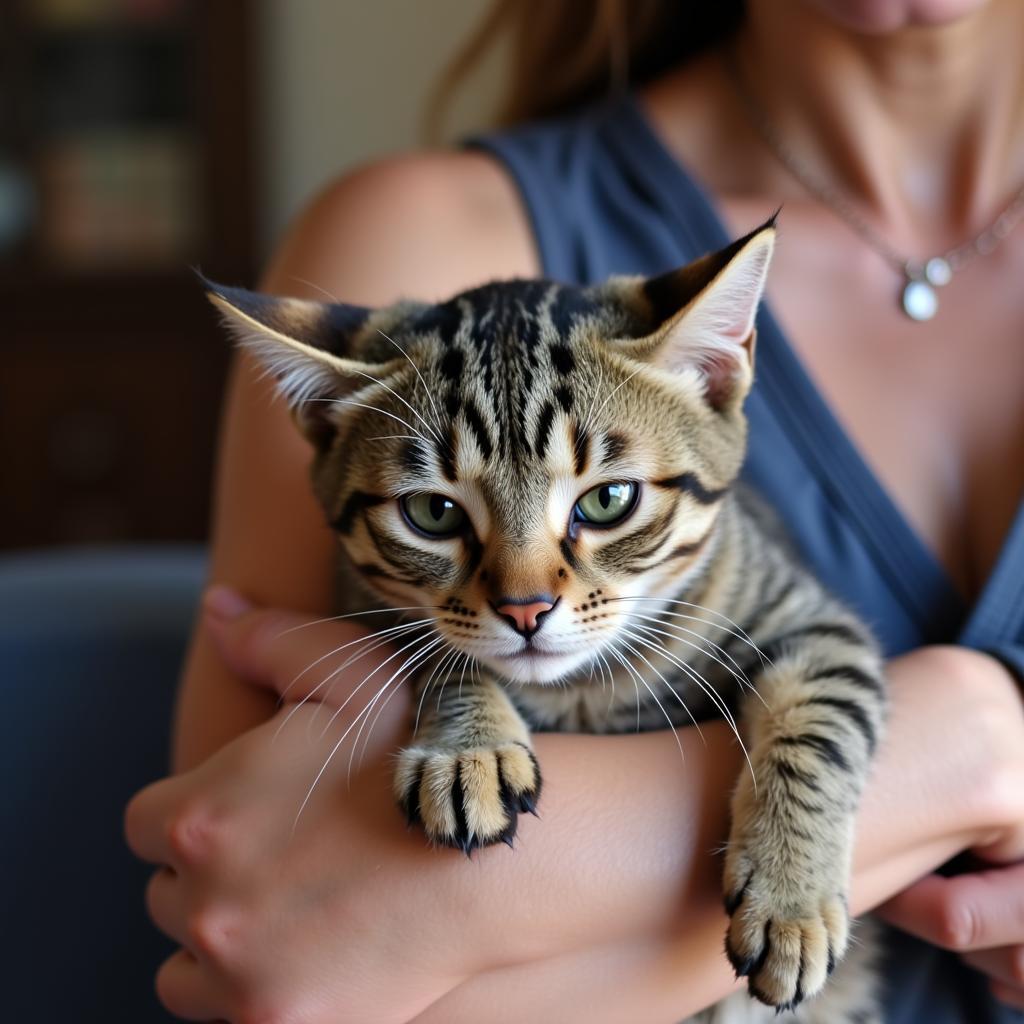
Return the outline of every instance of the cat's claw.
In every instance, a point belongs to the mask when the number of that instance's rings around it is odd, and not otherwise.
[[[522,743],[511,742],[491,747],[479,747],[457,751],[442,748],[412,747],[400,752],[394,781],[395,794],[410,823],[420,823],[430,840],[437,845],[455,847],[469,854],[476,848],[501,842],[511,846],[517,829],[518,815],[525,812],[535,813],[541,786],[540,770],[532,751]]]

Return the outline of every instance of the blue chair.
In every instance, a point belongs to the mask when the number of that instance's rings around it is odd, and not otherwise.
[[[134,859],[122,839],[122,811],[132,792],[167,773],[169,727],[175,687],[192,618],[204,576],[204,553],[199,547],[142,547],[0,556],[0,671],[4,708],[0,736],[0,859],[4,880],[0,909],[3,931],[4,1020],[48,1024],[147,1024],[171,1020],[153,993],[153,972],[171,948],[144,915],[143,893],[149,869]]]

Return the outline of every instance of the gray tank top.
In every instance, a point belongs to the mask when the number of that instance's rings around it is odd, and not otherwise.
[[[940,563],[899,511],[832,414],[767,309],[758,316],[757,382],[746,406],[751,430],[744,476],[777,509],[806,561],[826,584],[871,623],[890,657],[929,643],[958,643],[992,652],[1024,679],[1024,506],[1022,502],[994,570],[973,608],[963,601]],[[653,275],[681,265],[730,241],[705,192],[658,139],[634,98],[628,97],[575,115],[470,140],[469,145],[495,157],[513,177],[527,212],[546,277],[587,284],[617,273]],[[954,957],[894,931],[887,968],[888,1022],[901,1024],[1021,1024],[1024,1015],[992,1002],[984,979]]]

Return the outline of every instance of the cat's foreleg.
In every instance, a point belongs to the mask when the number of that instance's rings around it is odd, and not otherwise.
[[[756,675],[757,694],[746,697],[742,713],[753,772],[742,774],[733,798],[731,830],[726,858],[724,891],[730,922],[725,948],[737,973],[748,977],[750,993],[770,1006],[790,1009],[821,990],[831,969],[847,950],[849,931],[847,901],[855,812],[885,716],[881,663],[869,640],[856,625],[831,622],[795,629],[772,648],[772,661]]]
[[[421,824],[432,842],[470,852],[476,847],[501,842],[512,843],[520,813],[535,810],[541,787],[541,775],[532,748],[529,729],[502,687],[496,682],[486,678],[448,683],[437,701],[428,693],[414,743],[400,752],[394,779],[395,795],[410,821]]]

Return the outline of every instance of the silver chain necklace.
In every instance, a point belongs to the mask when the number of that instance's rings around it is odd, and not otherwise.
[[[787,170],[812,196],[839,216],[874,250],[901,275],[903,282],[900,294],[901,308],[908,317],[916,321],[929,321],[938,311],[938,296],[936,289],[948,284],[953,275],[981,256],[990,254],[1024,218],[1024,186],[1019,190],[1010,202],[982,232],[964,244],[920,261],[910,259],[900,254],[870,225],[846,196],[819,180],[789,148],[755,96],[740,68],[734,47],[726,47],[723,53],[727,74],[754,127],[772,153]]]

